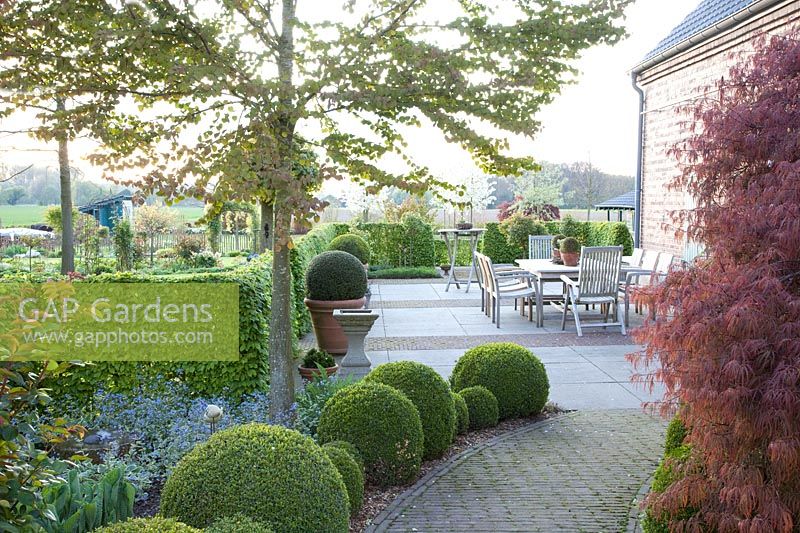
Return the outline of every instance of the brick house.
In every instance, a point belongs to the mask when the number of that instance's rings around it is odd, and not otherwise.
[[[670,252],[679,257],[690,259],[696,254],[697,245],[676,239],[670,211],[691,207],[691,198],[681,191],[669,191],[666,186],[679,172],[675,158],[667,156],[667,150],[686,136],[687,132],[681,124],[687,118],[676,113],[676,107],[689,103],[703,93],[705,88],[727,75],[737,56],[749,52],[757,36],[784,32],[800,24],[800,0],[702,0],[696,8],[631,71],[634,88],[640,93],[639,150],[636,198],[638,202],[634,224],[635,239],[638,246]]]

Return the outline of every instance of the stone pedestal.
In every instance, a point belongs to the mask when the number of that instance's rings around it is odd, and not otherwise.
[[[346,355],[339,364],[341,368],[339,373],[343,376],[353,376],[358,379],[363,377],[371,370],[371,362],[364,349],[364,339],[379,316],[377,311],[369,309],[338,309],[333,312],[334,319],[338,321],[348,340],[348,349]]]

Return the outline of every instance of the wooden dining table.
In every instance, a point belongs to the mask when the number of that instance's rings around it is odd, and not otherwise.
[[[569,266],[553,263],[552,259],[520,259],[515,262],[521,268],[532,274],[536,279],[536,311],[537,315],[536,326],[543,327],[543,315],[544,303],[546,299],[555,302],[563,302],[564,298],[563,295],[558,295],[544,296],[544,285],[548,282],[557,282],[561,283],[561,276],[565,275],[573,279],[577,279],[579,274],[579,266]],[[645,273],[649,272],[638,267],[632,266],[623,262],[621,269],[620,275],[623,281],[629,272],[640,272]]]

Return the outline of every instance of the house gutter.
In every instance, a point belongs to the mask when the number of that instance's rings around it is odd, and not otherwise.
[[[633,224],[634,228],[634,247],[640,247],[641,227],[641,201],[643,158],[644,111],[645,97],[644,91],[637,85],[637,73],[632,72],[631,76],[632,86],[639,96],[638,126],[637,135],[637,161],[634,200],[635,198]]]
[[[632,86],[639,96],[637,164],[635,187],[634,236],[634,247],[640,247],[641,229],[641,206],[644,118],[644,111],[645,97],[644,92],[637,82],[638,75],[646,70],[667,60],[733,27],[739,23],[778,4],[786,3],[786,0],[760,0],[744,8],[725,19],[687,38],[668,49],[636,65],[631,72]]]

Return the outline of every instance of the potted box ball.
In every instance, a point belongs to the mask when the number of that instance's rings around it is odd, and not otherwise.
[[[560,251],[562,260],[565,266],[577,266],[580,256],[581,245],[575,238],[567,237],[560,242]]]
[[[311,381],[316,377],[325,377],[333,375],[337,372],[339,368],[331,355],[323,350],[314,348],[308,351],[298,369],[302,378],[307,381]]]
[[[562,234],[558,234],[552,237],[552,246],[553,262],[558,264],[562,262],[562,260],[559,247],[560,247],[560,243],[566,236]]]
[[[327,251],[315,257],[310,263],[306,273],[306,282],[307,296],[305,303],[310,312],[318,347],[328,353],[335,355],[344,355],[347,351],[347,339],[339,323],[333,317],[333,310],[338,309],[361,309],[366,301],[365,295],[367,291],[367,278],[365,270],[360,260],[351,254],[343,251]]]

